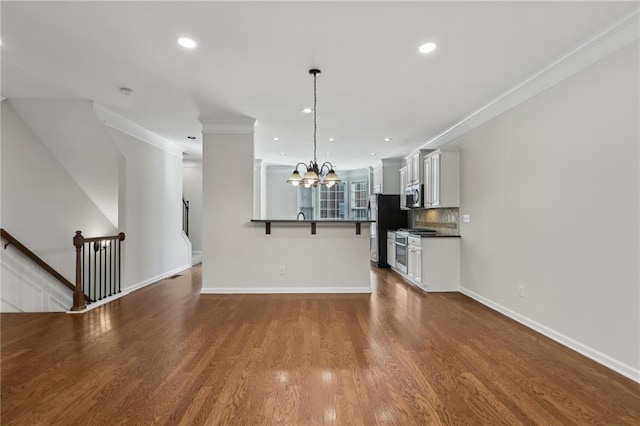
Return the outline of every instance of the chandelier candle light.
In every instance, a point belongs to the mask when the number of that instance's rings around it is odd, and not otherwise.
[[[290,183],[295,186],[302,185],[307,188],[312,187],[316,187],[320,182],[327,187],[331,187],[337,183],[340,183],[340,179],[334,171],[333,166],[329,161],[325,162],[319,167],[317,163],[317,123],[316,106],[317,102],[316,83],[317,74],[321,72],[319,69],[312,69],[308,72],[313,75],[314,87],[313,110],[314,123],[313,142],[314,148],[313,159],[308,165],[302,162],[297,164],[291,176],[287,179],[287,183]],[[303,177],[297,170],[300,165],[304,166],[306,171]]]

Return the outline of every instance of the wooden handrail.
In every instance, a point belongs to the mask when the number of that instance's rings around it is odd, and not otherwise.
[[[121,232],[117,235],[112,236],[98,237],[84,238],[83,236],[83,241],[84,243],[91,242],[107,240],[117,240],[121,241],[125,240],[125,234]]]
[[[9,242],[14,246],[21,252],[35,263],[46,271],[59,281],[64,285],[73,291],[76,286],[63,276],[30,250],[4,229],[0,229],[0,236]]]

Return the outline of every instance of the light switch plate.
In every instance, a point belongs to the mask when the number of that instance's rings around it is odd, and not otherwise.
[[[463,222],[466,223],[470,223],[470,215],[466,214],[464,215],[463,216]]]

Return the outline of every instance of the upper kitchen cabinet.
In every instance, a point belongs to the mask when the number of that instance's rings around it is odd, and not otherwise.
[[[423,162],[421,160],[422,156],[422,152],[417,152],[406,158],[407,176],[407,185],[417,184],[421,183],[422,173],[421,167]]]
[[[408,167],[403,167],[399,169],[400,181],[400,209],[407,210],[406,198],[405,193],[408,182]]]
[[[435,207],[459,207],[459,152],[443,151],[438,150],[430,153],[424,158],[423,163],[424,202],[426,208]]]

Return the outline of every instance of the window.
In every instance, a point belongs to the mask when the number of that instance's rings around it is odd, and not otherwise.
[[[309,188],[302,186],[297,187],[297,214],[302,211],[306,220],[320,220],[324,219],[337,220],[366,220],[368,214],[367,210],[369,193],[369,177],[360,170],[359,173],[341,173],[342,182],[329,188],[323,185]]]
[[[328,188],[323,185],[320,188],[320,219],[345,219],[345,183],[340,183]]]
[[[314,193],[313,188],[306,188],[302,186],[298,186],[298,204],[299,208],[298,211],[304,214],[305,219],[314,219]]]
[[[368,190],[368,182],[366,181],[351,182],[351,213],[352,219],[367,219],[367,214]]]

